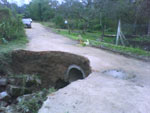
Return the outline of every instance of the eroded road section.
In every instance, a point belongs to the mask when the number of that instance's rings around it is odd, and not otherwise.
[[[82,47],[78,45],[76,41],[71,40],[63,36],[54,33],[49,29],[45,27],[38,23],[33,23],[33,29],[27,29],[26,32],[29,39],[29,42],[26,49],[34,51],[61,51],[68,52],[80,55],[87,57],[90,61],[93,72],[87,79],[77,81],[53,94],[54,95],[49,95],[49,97],[40,110],[39,113],[149,113],[150,109],[150,63],[137,60],[131,58],[127,58],[123,56],[116,54],[110,53],[103,50],[90,47]],[[134,75],[136,77],[126,80],[125,80],[109,76],[102,72],[109,70],[114,70],[112,69],[122,70],[128,73],[132,76]]]

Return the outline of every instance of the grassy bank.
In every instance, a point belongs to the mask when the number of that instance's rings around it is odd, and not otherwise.
[[[11,10],[8,8],[0,8],[0,18],[1,16],[0,21],[0,53],[8,52],[13,50],[17,48],[22,48],[25,43],[27,43],[27,41],[25,33],[24,26],[22,22],[22,15],[20,15],[16,13],[15,13]]]
[[[145,57],[150,57],[150,52],[146,51],[143,50],[139,48],[135,48],[122,46],[117,46],[113,43],[115,43],[115,38],[108,37],[104,37],[103,41],[100,41],[100,37],[102,34],[102,33],[97,31],[93,32],[87,32],[86,34],[82,34],[78,31],[80,30],[75,30],[69,34],[68,31],[69,30],[59,29],[52,23],[44,22],[42,22],[43,25],[47,27],[51,27],[53,31],[57,33],[67,37],[71,39],[77,40],[81,39],[82,36],[82,40],[85,41],[88,39],[90,41],[90,45],[100,47],[104,47],[108,49],[113,50],[124,53],[129,54]],[[107,35],[112,34],[114,33],[106,32]]]
[[[0,44],[0,53],[6,53],[19,48],[24,48],[26,43],[28,42],[27,38],[25,36],[19,39],[15,40],[14,40],[4,44]]]

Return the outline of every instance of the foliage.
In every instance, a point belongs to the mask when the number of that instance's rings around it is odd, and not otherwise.
[[[52,88],[48,90],[46,89],[41,90],[43,91],[37,92],[31,95],[33,97],[31,98],[30,96],[30,99],[26,100],[24,98],[17,104],[17,108],[19,112],[24,113],[37,113],[38,111],[41,107],[43,103],[47,98],[46,96],[51,93],[55,92],[55,90],[56,89]]]
[[[82,35],[82,40],[85,41],[86,41],[87,38],[90,42],[90,45],[99,47],[99,46],[107,48],[111,50],[115,50],[123,53],[136,55],[146,57],[150,57],[150,52],[146,51],[143,50],[139,48],[135,48],[122,46],[117,46],[113,44],[107,43],[110,42],[115,41],[113,40],[109,40],[110,38],[109,39],[106,37],[105,37],[103,42],[97,41],[98,37],[94,38],[95,37],[91,37],[95,35],[91,33],[87,33],[86,35]],[[73,33],[69,34],[68,33],[66,30],[61,30],[57,31],[59,30],[53,30],[56,32],[60,34],[68,37],[75,40],[79,40],[79,35]]]
[[[29,4],[31,5],[26,6],[24,14],[25,14],[25,17],[29,17],[35,20],[40,21],[46,21],[51,19],[54,18],[55,14],[53,13],[55,13],[55,9],[57,5],[57,1],[53,0],[31,0],[33,1]]]
[[[57,28],[58,27],[54,24],[56,23],[48,22],[42,22],[40,23],[47,27],[53,28]]]
[[[135,38],[130,39],[134,41],[145,42],[150,42],[150,38],[144,37],[139,37]]]
[[[62,16],[57,16],[52,20],[55,22],[56,26],[58,26],[60,28],[65,28],[64,20]]]
[[[24,48],[26,43],[28,42],[25,36],[23,37],[19,38],[21,39],[14,40],[10,42],[9,42],[6,44],[0,44],[0,54],[5,53],[11,52],[13,50],[19,48]]]
[[[21,16],[16,14],[14,15],[12,15],[11,11],[7,8],[2,8],[4,9],[0,9],[0,44],[4,43],[8,43],[6,42],[14,40],[24,37],[25,37],[24,28],[24,27],[21,20],[22,17]]]
[[[10,52],[6,53],[0,53],[0,74],[4,75],[7,74],[11,74],[10,64],[11,62],[11,56]]]
[[[88,31],[98,30],[102,32],[103,31],[107,31],[116,32],[119,18],[122,22],[123,26],[123,31],[125,34],[136,35],[145,35],[150,34],[150,18],[149,13],[150,8],[148,7],[149,1],[145,0],[64,0],[60,5],[57,0],[33,0],[30,4],[26,6],[24,13],[25,15],[34,19],[38,21],[49,21],[53,22],[60,28],[67,28],[70,30],[79,29],[80,31],[81,29],[83,34],[87,32]],[[68,20],[68,25],[64,25],[64,20]]]
[[[56,32],[63,35],[71,38],[77,40],[79,39],[79,36],[81,36],[83,40],[88,40],[86,39],[90,40],[99,41],[100,39],[100,35],[103,33],[98,31],[92,32],[87,32],[86,34],[82,34],[80,30],[76,30],[72,31],[69,35],[68,32],[68,31],[63,29],[59,30],[61,29],[57,30],[53,30]],[[108,43],[112,43],[112,45],[115,41],[115,38],[109,37],[104,37],[103,42]],[[111,34],[111,32],[106,32],[107,34]]]
[[[139,48],[135,48],[122,46],[118,46],[111,44],[105,43],[101,43],[97,45],[102,45],[104,47],[108,48],[112,50],[114,50],[124,53],[131,54],[136,56],[137,54],[137,56],[150,57],[150,52],[146,51],[143,50]]]

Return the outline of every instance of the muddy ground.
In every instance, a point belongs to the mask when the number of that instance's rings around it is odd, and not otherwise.
[[[149,113],[150,109],[150,96],[149,98],[150,92],[150,63],[137,60],[131,58],[127,58],[123,56],[116,54],[110,53],[103,50],[90,47],[82,47],[77,44],[77,42],[69,39],[60,35],[54,33],[49,29],[44,27],[38,23],[33,23],[33,29],[27,29],[26,32],[29,39],[29,42],[26,49],[34,51],[61,51],[68,52],[80,55],[87,57],[90,61],[93,73],[85,80],[75,82],[65,88],[61,89],[57,92],[52,95],[49,95],[49,97],[39,112],[40,113]],[[135,77],[131,79],[125,80],[108,76],[102,72],[112,69],[122,70],[130,75]]]

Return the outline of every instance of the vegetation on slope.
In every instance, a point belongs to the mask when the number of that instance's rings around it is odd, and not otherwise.
[[[91,46],[102,47],[102,48],[106,48],[110,50],[118,51],[119,52],[128,54],[135,55],[143,57],[150,57],[150,52],[142,50],[143,49],[130,47],[121,46],[117,46],[113,43],[115,43],[115,38],[109,37],[104,37],[102,41],[100,41],[100,37],[99,36],[103,33],[98,31],[92,32],[87,32],[86,34],[82,34],[80,30],[75,30],[69,33],[68,30],[64,29],[58,29],[55,24],[54,24],[50,22],[41,22],[44,26],[49,27],[51,27],[53,31],[57,33],[67,37],[71,39],[78,40],[80,40],[82,37],[82,41],[87,41],[88,38],[89,41]],[[107,32],[108,35],[110,35],[113,33],[111,32]]]
[[[123,46],[119,46],[112,44],[110,44],[114,42],[114,39],[109,39],[111,38],[104,37],[104,40],[101,42],[97,40],[100,38],[96,37],[98,38],[94,38],[92,35],[91,37],[92,33],[88,33],[84,35],[82,35],[84,41],[86,41],[87,38],[89,40],[91,45],[94,46],[101,47],[99,46],[103,47],[113,50],[114,50],[125,53],[136,55],[146,57],[150,57],[150,52],[146,51],[143,50],[139,48],[127,47]],[[68,32],[63,30],[58,30],[60,31],[55,31],[60,34],[68,37],[72,39],[79,40],[79,33],[77,36],[77,34],[75,35],[74,33],[68,34]]]

